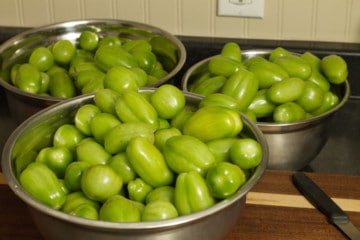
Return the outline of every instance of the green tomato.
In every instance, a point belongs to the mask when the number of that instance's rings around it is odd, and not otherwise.
[[[255,113],[251,110],[249,109],[244,112],[244,113],[249,119],[250,120],[254,122],[257,122],[258,120]]]
[[[74,83],[68,72],[63,71],[59,71],[50,75],[49,90],[51,96],[62,98],[70,98],[76,96],[77,94],[76,88]]]
[[[83,140],[83,141],[79,143],[76,149],[76,157],[78,161],[83,161],[88,163],[92,165],[103,164],[107,164],[111,158],[111,154],[107,152],[103,146],[97,142],[93,140]]]
[[[296,103],[300,105],[306,112],[312,112],[314,111],[322,105],[324,92],[323,91],[320,86],[310,81],[305,81],[305,86],[302,94],[296,101]]]
[[[238,69],[244,68],[244,67],[241,62],[235,60],[231,58],[222,55],[218,55],[212,58],[211,58],[208,64],[208,69],[210,73],[216,76],[218,75],[226,77],[228,77],[235,73],[236,72],[240,70]]]
[[[229,151],[230,151],[230,158],[231,162],[237,165],[242,169],[250,169],[255,167],[259,165],[262,159],[262,149],[260,143],[254,139],[250,138],[240,138],[242,139],[237,139],[232,145]]]
[[[323,91],[324,92],[326,92],[330,90],[331,85],[330,83],[321,72],[317,71],[312,71],[312,73],[308,79],[307,81],[313,82],[314,83],[318,85]]]
[[[174,204],[174,192],[175,190],[173,186],[161,186],[163,187],[158,187],[149,192],[146,198],[146,202],[147,204],[151,202],[160,201],[167,201],[173,204]]]
[[[99,90],[104,89],[103,78],[104,80],[104,75],[102,74],[100,74],[86,83],[81,90],[81,94],[87,94],[97,92]]]
[[[108,198],[119,193],[122,187],[123,183],[121,178],[110,166],[101,164],[97,164],[86,168],[81,178],[81,188],[85,195],[89,198],[93,200],[101,202],[105,202]]]
[[[60,209],[64,203],[66,199],[65,194],[61,187],[59,180],[56,176],[54,172],[47,167],[44,163],[37,162],[33,162],[27,166],[19,176],[19,181],[24,190],[37,200],[46,205],[55,209]]]
[[[205,179],[196,171],[192,171],[188,172],[184,172],[178,175],[175,186],[174,199],[175,206],[178,211],[179,215],[185,215],[200,211],[210,207],[215,204],[215,199],[211,195]]]
[[[278,47],[271,51],[271,52],[269,56],[269,61],[273,62],[279,57],[285,56],[292,55],[292,53],[288,51],[288,50],[281,47]]]
[[[152,73],[155,68],[156,62],[157,62],[157,58],[155,54],[153,52],[149,51],[138,50],[134,50],[129,52],[133,55],[137,62],[138,66],[142,69],[148,74]]]
[[[122,66],[126,68],[138,67],[137,61],[136,61],[135,57],[131,55],[131,54],[121,47],[117,46],[102,45],[96,50],[95,54],[94,59],[95,64],[102,70],[106,72],[112,68],[118,66]]]
[[[80,48],[81,48],[85,50],[92,51],[96,49],[98,45],[99,39],[98,35],[94,32],[88,31],[83,31],[80,36],[79,39],[79,44]]]
[[[71,63],[71,64],[68,71],[71,77],[73,77],[76,81],[81,72],[96,71],[101,71],[97,67],[93,61],[79,61],[81,60]]]
[[[153,190],[153,187],[145,182],[144,180],[140,178],[136,178],[136,179],[129,181],[127,185],[127,190],[129,199],[135,201],[143,203],[145,203],[147,195]]]
[[[257,64],[256,63],[264,61],[268,61],[265,57],[261,56],[254,56],[250,57],[244,61],[244,66],[247,68],[251,68],[249,67],[253,64]]]
[[[118,125],[112,129],[104,135],[104,147],[108,153],[115,154],[120,153],[125,151],[131,139],[137,137],[141,137],[146,138],[149,142],[154,143],[154,131],[153,126],[147,123],[137,122],[129,122],[127,123],[123,123]]]
[[[27,92],[35,94],[39,93],[41,88],[41,75],[39,70],[34,66],[30,64],[26,63],[19,66],[19,67],[16,74],[15,85],[17,87],[21,90]]]
[[[113,36],[109,35],[111,36],[105,36],[99,40],[99,47],[104,45],[107,46],[115,46],[120,47],[122,44],[120,38],[117,36]]]
[[[38,68],[38,70],[43,72],[48,70],[54,63],[54,57],[49,49],[45,47],[38,47],[34,50],[33,50],[29,58],[29,63]]]
[[[328,91],[324,93],[322,105],[317,109],[310,114],[315,115],[319,115],[326,112],[330,110],[339,104],[340,101],[338,96],[332,92],[330,91]]]
[[[216,139],[227,137],[232,137],[236,136],[240,133],[243,128],[243,123],[239,112],[225,107],[215,106],[209,106],[207,107],[203,107],[199,109],[188,119],[183,128],[183,134],[193,136],[204,142],[210,141]]]
[[[40,72],[41,83],[41,87],[39,91],[39,94],[43,94],[48,93],[49,89],[50,80],[50,76],[46,73],[44,72]]]
[[[114,90],[108,89],[101,89],[94,94],[94,101],[96,105],[102,112],[109,113],[115,115],[116,115],[115,106],[116,101],[117,99],[120,95],[116,92]]]
[[[56,64],[52,65],[46,72],[49,76],[53,76],[51,75],[55,74],[59,72],[62,72],[67,73],[67,69],[63,67]]]
[[[259,81],[259,88],[262,89],[268,88],[272,86],[273,84],[281,81],[289,77],[289,75],[285,70],[285,69],[280,66],[279,65],[269,61],[260,61],[249,65],[248,70],[254,73],[256,77]]]
[[[97,113],[92,119],[90,123],[90,126],[91,132],[96,141],[103,145],[104,142],[104,138],[105,134],[118,125],[122,123],[120,121],[115,115],[108,113]]]
[[[246,181],[246,176],[240,167],[234,164],[227,162],[221,162],[214,166],[215,167],[210,168],[206,176],[206,182],[213,197],[220,199],[224,199],[229,197],[235,193]]]
[[[340,84],[344,82],[347,78],[348,74],[347,64],[346,62],[341,56],[332,54],[327,56],[326,56],[322,59],[320,63],[321,69],[324,74],[327,78],[330,83],[335,84]]]
[[[10,80],[13,85],[16,86],[16,77],[18,70],[22,64],[18,63],[14,64],[11,68],[10,73]]]
[[[104,203],[100,209],[99,214],[99,219],[104,221],[117,222],[140,222],[141,220],[141,214],[138,206],[135,202],[128,199],[120,195],[115,195],[111,197]]]
[[[91,129],[90,124],[93,117],[97,114],[101,112],[100,108],[98,107],[94,104],[84,104],[86,105],[82,105],[77,111],[74,118],[74,121],[76,128],[80,130],[83,134],[87,136],[91,136]]]
[[[170,120],[170,126],[178,129],[181,131],[182,131],[185,124],[190,117],[195,113],[196,109],[194,107],[187,105],[186,104],[182,111],[179,112],[175,117]]]
[[[63,40],[58,40],[52,47],[52,53],[54,57],[55,62],[56,62],[61,65],[68,65],[76,54],[76,49],[75,45],[72,42],[68,40],[62,39]]]
[[[232,97],[221,93],[213,93],[204,97],[199,104],[199,108],[201,108],[207,106],[220,106],[225,107],[236,110],[240,110],[240,106],[238,101]]]
[[[112,157],[109,162],[108,165],[112,167],[119,176],[121,176],[122,179],[124,184],[128,184],[131,180],[134,180],[137,175],[129,161],[124,151],[121,153],[117,154]]]
[[[270,101],[276,104],[280,104],[288,102],[295,101],[302,95],[305,85],[305,81],[299,78],[292,77],[294,78],[288,78],[283,80],[283,81],[273,84],[267,91],[267,96]]]
[[[195,171],[202,175],[205,175],[207,171],[216,161],[214,155],[210,151],[206,144],[197,138],[189,135],[180,135],[178,136],[174,136],[168,139],[165,144],[162,151],[168,165],[173,171],[179,174],[183,172]]]
[[[76,51],[75,55],[72,59],[70,63],[69,73],[72,75],[73,71],[72,68],[77,65],[79,64],[86,63],[91,63],[94,65],[95,65],[93,61],[94,61],[94,55],[92,52],[82,49],[77,48]]]
[[[88,88],[96,82],[98,82],[101,88],[102,87],[103,89],[103,80],[105,76],[105,73],[97,69],[90,69],[86,70],[83,70],[77,73],[76,72],[75,81],[76,88],[84,91],[84,89]],[[81,64],[84,65],[86,64]]]
[[[273,114],[273,118],[275,122],[280,123],[286,123],[300,121],[306,118],[306,113],[304,109],[298,104],[294,102],[286,102],[276,107]]]
[[[77,207],[85,204],[90,206],[96,209],[97,210],[99,210],[100,206],[98,202],[90,199],[82,192],[80,191],[76,191],[67,195],[66,198],[65,202],[62,207],[61,210],[66,213],[70,213],[74,211]]]
[[[168,84],[164,84],[157,88],[155,90],[153,93],[150,97],[150,102],[153,106],[157,112],[159,117],[162,118],[167,119],[171,119],[177,115],[184,107],[186,102],[185,97],[182,91],[173,85]]]
[[[122,93],[118,99],[117,99],[115,107],[116,113],[120,120],[125,123],[130,122],[141,122],[146,123],[152,125],[154,129],[157,129],[159,123],[158,118],[158,114],[156,110],[152,104],[140,93],[136,91],[127,91]]]
[[[312,53],[308,51],[305,51],[301,56],[301,58],[305,60],[311,67],[313,71],[320,71],[320,64],[321,60],[315,55]]]
[[[276,106],[273,102],[271,102],[267,96],[267,93],[268,89],[262,89],[260,90],[259,90],[250,104],[248,108],[248,110],[252,111],[255,114],[256,118],[260,118],[267,117],[271,116]]]
[[[216,160],[216,162],[219,162],[230,161],[230,151],[229,151],[234,142],[238,139],[236,138],[220,138],[222,139],[218,139],[210,141],[206,143],[210,151],[214,156]]]
[[[157,57],[157,58],[161,63],[166,71],[172,71],[175,67],[178,62],[178,50],[175,44],[166,37],[158,35],[152,37],[149,41],[150,45],[151,45],[152,51]]]
[[[136,173],[147,183],[153,187],[163,186],[172,184],[174,178],[174,174],[169,168],[162,154],[148,139],[141,137],[135,137],[130,140],[126,148],[126,154],[130,163],[133,167]]]
[[[211,94],[219,92],[226,82],[227,80],[227,78],[223,76],[219,75],[217,76],[213,76],[205,78],[201,78],[198,80],[190,87],[191,91],[192,92],[205,96],[207,96]]]
[[[242,58],[241,49],[239,45],[235,42],[227,42],[223,47],[221,51],[221,55],[229,58],[234,60],[238,62],[242,62]]]
[[[99,216],[98,212],[96,208],[88,204],[82,204],[73,209],[73,211],[69,212],[69,214],[75,216],[88,219],[94,220],[98,220]]]
[[[111,89],[118,93],[122,93],[129,90],[138,90],[138,84],[137,86],[136,76],[132,70],[123,66],[116,66],[108,70],[104,78],[104,87],[107,88]]]
[[[256,94],[258,90],[259,85],[259,81],[255,74],[243,68],[230,76],[222,88],[221,93],[228,95],[236,99],[239,103],[240,107],[240,111],[245,111],[248,107]]]
[[[79,161],[74,161],[68,165],[65,171],[64,178],[64,182],[66,187],[71,191],[77,191],[81,190],[81,177],[86,168],[90,166],[91,164],[87,162]]]
[[[138,67],[134,67],[130,70],[134,73],[137,86],[140,88],[140,87],[144,87],[148,85],[149,79],[147,73],[142,68]]]
[[[141,216],[141,220],[146,222],[147,221],[153,221],[164,220],[173,218],[178,217],[178,213],[177,210],[173,204],[167,201],[154,201],[156,202],[151,202],[146,205],[145,206],[142,212]]]
[[[64,175],[67,167],[74,159],[73,153],[66,147],[64,146],[51,146],[53,147],[49,147],[41,149],[36,159],[36,162],[41,162],[45,164],[50,169],[55,173],[58,178],[63,178]]]
[[[147,40],[143,39],[134,39],[130,40],[129,38],[129,40],[125,42],[122,46],[125,50],[131,52],[131,53],[136,52],[147,52],[152,51],[152,47],[150,43]]]
[[[70,191],[67,187],[65,183],[64,179],[59,179],[60,186],[65,195],[67,195],[71,192]]]
[[[85,135],[77,128],[72,124],[65,124],[63,125],[62,125],[55,131],[53,139],[53,145],[56,146],[64,146],[68,148],[69,150],[74,151],[77,146],[85,137]]]
[[[294,55],[287,55],[276,58],[274,61],[274,63],[279,65],[286,70],[286,71],[289,75],[289,77],[297,77],[302,79],[305,80],[310,76],[312,69],[308,62],[307,62],[302,58],[300,56]]]
[[[159,80],[167,76],[169,72],[162,68],[161,62],[157,61],[155,67],[152,72],[148,75],[148,86],[156,84]]]
[[[169,127],[169,128],[158,129],[154,134],[154,145],[161,151],[162,151],[167,140],[172,137],[182,135],[181,131],[178,129],[173,127]]]

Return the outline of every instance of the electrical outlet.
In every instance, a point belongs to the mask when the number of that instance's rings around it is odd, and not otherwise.
[[[227,16],[246,17],[263,18],[264,16],[264,0],[218,0],[218,15],[221,16]]]

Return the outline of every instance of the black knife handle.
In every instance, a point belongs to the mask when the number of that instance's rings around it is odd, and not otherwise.
[[[308,177],[304,173],[300,172],[293,173],[293,181],[296,186],[309,201],[320,211],[327,216],[328,220],[332,223],[348,223],[349,219],[348,215],[317,185]]]

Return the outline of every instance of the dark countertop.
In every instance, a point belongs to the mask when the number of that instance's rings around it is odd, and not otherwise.
[[[351,95],[349,100],[335,115],[332,122],[330,137],[323,149],[310,165],[303,170],[308,171],[354,175],[360,175],[360,110],[360,44],[346,43],[322,42],[290,41],[268,40],[237,39],[219,38],[178,36],[184,44],[187,51],[187,59],[183,68],[175,78],[173,84],[180,86],[181,77],[190,66],[199,61],[205,58],[219,53],[226,42],[233,41],[238,42],[242,49],[251,49],[258,48],[271,49],[280,46],[292,51],[297,52],[311,51],[320,57],[332,53],[339,54],[345,59],[348,64]],[[0,89],[0,150],[2,151],[4,143],[16,126],[9,113],[5,97],[2,89]],[[0,43],[20,32],[26,30],[26,28],[0,27]]]

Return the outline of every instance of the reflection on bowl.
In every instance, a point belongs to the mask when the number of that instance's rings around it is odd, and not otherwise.
[[[35,200],[26,193],[19,183],[16,175],[17,157],[30,151],[36,151],[51,144],[51,140],[55,130],[62,124],[71,122],[77,109],[85,104],[93,102],[93,94],[76,97],[53,105],[35,114],[21,124],[8,139],[2,155],[2,169],[9,186],[19,198],[23,200],[28,206],[36,224],[43,236],[47,239],[100,239],[105,240],[120,239],[149,240],[156,239],[160,240],[177,239],[182,240],[215,239],[222,240],[237,222],[244,207],[247,193],[251,190],[262,176],[266,168],[268,155],[266,140],[261,132],[255,124],[243,115],[244,129],[249,136],[257,140],[262,147],[263,155],[261,162],[254,170],[247,182],[232,196],[205,210],[172,219],[159,221],[131,223],[120,223],[90,220],[76,217],[48,207]],[[202,98],[196,94],[184,93],[188,105],[197,106]],[[150,87],[140,91],[154,91]]]
[[[268,169],[300,170],[309,164],[318,154],[322,149],[329,137],[329,126],[333,116],[348,100],[350,93],[350,87],[347,80],[342,84],[335,86],[333,90],[338,96],[340,100],[339,104],[334,108],[329,111],[315,117],[298,122],[286,123],[262,122],[256,122],[257,125],[265,135],[269,149],[269,156]],[[209,61],[215,56],[213,56],[200,61],[189,68],[185,73],[182,79],[181,86],[183,91],[189,91],[189,86],[203,73],[207,71]],[[242,50],[243,60],[256,56],[268,57],[272,50],[261,49],[257,50]]]
[[[177,63],[168,70],[168,74],[155,83],[149,86],[155,87],[171,80],[180,70],[185,63],[186,55],[185,47],[179,39],[166,31],[150,25],[135,22],[119,20],[84,20],[64,22],[40,27],[28,30],[9,39],[0,46],[0,55],[1,73],[0,84],[5,90],[10,111],[15,120],[20,123],[36,112],[44,108],[65,99],[56,97],[37,95],[21,91],[10,83],[10,74],[11,68],[14,64],[26,62],[30,54],[36,47],[43,46],[49,46],[50,44],[62,39],[66,39],[76,44],[81,33],[87,30],[96,32],[100,37],[109,36],[118,36],[130,39],[148,39],[154,36],[161,36],[166,38],[173,46],[177,59]],[[160,56],[156,56],[162,64],[166,64]]]

